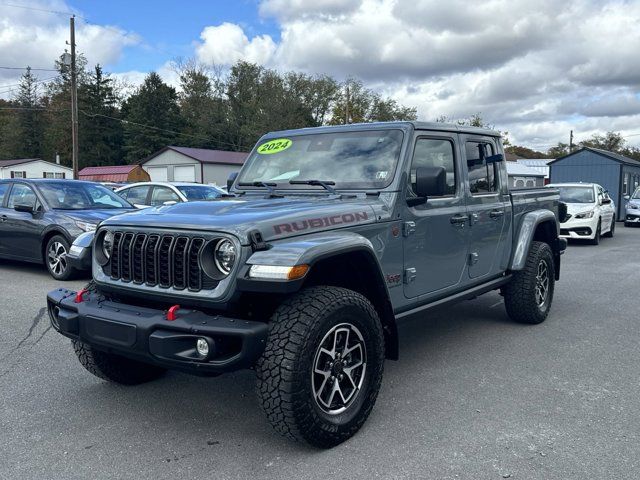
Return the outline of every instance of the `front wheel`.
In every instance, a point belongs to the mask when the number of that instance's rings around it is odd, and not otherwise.
[[[616,220],[615,215],[612,220],[612,222],[609,231],[605,234],[602,236],[607,238],[611,238],[613,237],[615,232]]]
[[[594,238],[589,241],[593,245],[599,245],[601,236],[601,220],[599,220],[597,226],[596,231],[594,235]]]
[[[322,448],[330,448],[352,437],[365,422],[375,403],[382,379],[384,356],[384,338],[381,324],[375,309],[365,297],[351,290],[335,287],[311,287],[286,300],[276,311],[271,320],[266,348],[256,367],[258,396],[262,407],[275,430],[287,437]]]
[[[45,262],[48,270],[52,277],[57,280],[69,280],[76,274],[76,270],[68,263],[67,257],[70,246],[68,241],[61,235],[55,235],[49,239],[45,247]]]
[[[552,252],[550,246],[545,242],[534,241],[531,246],[524,269],[513,274],[513,278],[503,289],[506,310],[511,319],[519,323],[538,324],[543,322],[548,316],[553,297],[555,282],[555,266]]]

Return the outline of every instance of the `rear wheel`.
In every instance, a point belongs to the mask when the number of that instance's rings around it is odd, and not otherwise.
[[[261,405],[274,429],[285,436],[323,448],[330,448],[346,440],[356,433],[365,422],[375,403],[381,383],[384,358],[384,341],[382,327],[376,311],[366,298],[353,291],[336,287],[312,287],[288,299],[278,308],[271,321],[269,335],[265,351],[257,364],[257,389]]]
[[[125,385],[136,385],[157,379],[165,373],[165,369],[123,357],[122,356],[97,350],[82,341],[72,341],[74,350],[80,362],[84,368],[97,377],[109,381]]]
[[[531,246],[524,269],[514,273],[510,282],[503,288],[506,310],[511,319],[520,323],[538,324],[543,322],[548,316],[553,297],[555,281],[555,271],[553,255],[550,246],[545,242],[534,241]]]

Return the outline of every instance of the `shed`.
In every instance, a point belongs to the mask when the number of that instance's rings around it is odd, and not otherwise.
[[[623,218],[625,203],[624,196],[630,194],[640,183],[640,162],[613,152],[589,147],[584,147],[549,163],[551,183],[579,182],[596,183],[607,189],[617,208],[617,219]]]
[[[73,178],[73,169],[63,166],[59,164],[36,158],[34,159],[24,159],[0,160],[0,179],[19,178]]]
[[[225,185],[230,174],[239,171],[247,157],[249,153],[174,146],[167,146],[143,160],[140,164],[145,171],[149,174],[152,181],[187,182],[192,182],[221,185]]]
[[[83,168],[79,173],[79,179],[84,180],[102,182],[141,182],[150,180],[149,174],[139,165],[119,165],[117,166],[96,166]]]
[[[542,158],[540,159],[517,159],[517,163],[524,165],[528,167],[536,170],[539,172],[544,174],[547,179],[549,178],[549,163],[554,159],[546,159]]]
[[[522,164],[518,162],[506,161],[509,187],[512,189],[540,187],[544,186],[545,182],[545,174],[535,169]]]

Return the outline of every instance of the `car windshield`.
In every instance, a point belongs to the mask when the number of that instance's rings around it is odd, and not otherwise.
[[[594,192],[593,187],[581,186],[561,186],[556,188],[558,188],[560,192],[560,201],[567,203],[595,203]]]
[[[38,186],[47,203],[51,208],[61,210],[117,209],[132,208],[130,204],[109,189],[97,184],[81,183],[70,180],[69,181],[40,183]]]
[[[188,201],[211,200],[215,199],[219,197],[224,194],[224,192],[215,187],[203,185],[197,185],[181,186],[175,186],[187,199]]]
[[[318,180],[328,182],[335,182],[335,188],[359,189],[364,188],[383,188],[389,185],[393,178],[399,158],[403,136],[401,130],[373,130],[371,131],[324,133],[284,137],[261,142],[249,158],[238,179],[237,184],[261,182],[275,184],[275,188],[318,188],[289,184],[289,180]]]
[[[631,198],[634,199],[640,199],[640,187],[638,187],[633,194]]]

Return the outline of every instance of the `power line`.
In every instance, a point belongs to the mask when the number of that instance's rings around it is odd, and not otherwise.
[[[0,69],[13,70],[25,70],[29,69],[33,71],[59,71],[56,69],[39,68],[27,67],[16,67],[0,66]]]
[[[8,88],[7,90],[1,91],[0,90],[0,95],[6,94],[8,93],[12,93],[15,88],[21,85],[20,84],[19,82],[18,84],[6,85],[0,85],[0,88]],[[32,84],[38,84],[51,81],[52,80],[57,78],[59,76],[53,76],[55,77],[50,77],[45,79],[39,80],[32,82]]]
[[[72,12],[68,12],[56,11],[47,9],[28,6],[15,4],[11,4],[2,2],[0,5],[9,7],[26,9],[27,10],[37,11],[55,14],[69,16],[75,15],[79,18],[84,18]]]

